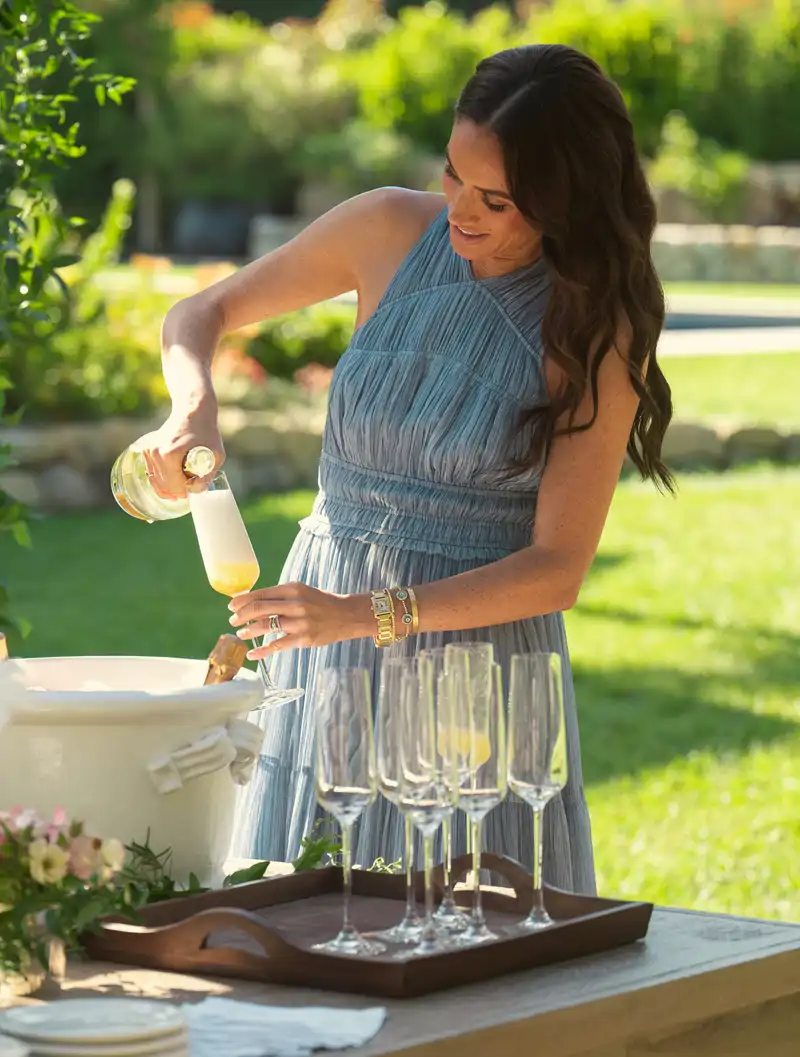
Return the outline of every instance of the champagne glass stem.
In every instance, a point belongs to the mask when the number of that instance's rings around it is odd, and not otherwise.
[[[414,871],[414,827],[411,818],[406,815],[405,820],[406,875],[406,921],[411,922],[416,918],[416,902],[413,877]]]
[[[482,839],[482,820],[474,818],[471,822],[473,866],[473,893],[472,928],[480,930],[486,925],[482,906],[482,896],[480,878],[481,845]]]
[[[532,807],[533,817],[533,905],[528,920],[528,925],[537,928],[551,924],[552,920],[545,907],[543,884],[543,824],[544,804],[537,804]]]
[[[438,950],[437,932],[433,916],[433,838],[434,834],[426,830],[424,834],[424,867],[425,889],[425,921],[418,952],[422,954],[432,953]]]
[[[443,867],[443,896],[442,905],[448,909],[452,909],[454,905],[452,886],[452,819],[449,815],[442,821]]]
[[[343,877],[343,922],[340,934],[340,939],[357,939],[357,933],[350,919],[350,910],[352,890],[352,823],[341,822]]]
[[[258,666],[259,672],[265,684],[268,689],[274,689],[274,684],[265,661],[262,657],[258,662]]]

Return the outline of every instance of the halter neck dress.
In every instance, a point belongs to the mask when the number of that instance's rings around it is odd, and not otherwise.
[[[304,519],[284,567],[280,582],[297,581],[335,593],[360,593],[387,586],[421,585],[490,563],[531,544],[541,466],[509,479],[508,458],[523,453],[529,439],[517,432],[520,410],[546,403],[541,324],[551,286],[543,260],[506,275],[478,281],[450,244],[446,211],[435,218],[395,273],[373,316],[358,329],[333,374],[319,470],[319,489],[311,514]],[[453,641],[491,640],[507,686],[510,655],[516,652],[555,651],[563,657],[569,766],[569,785],[545,811],[545,880],[561,888],[590,894],[595,890],[590,824],[583,788],[576,707],[562,614],[557,613],[464,632],[425,634],[387,649],[377,649],[370,638],[277,654],[269,663],[276,685],[305,687],[303,700],[257,714],[266,736],[252,782],[239,793],[232,849],[233,855],[290,862],[319,815],[314,792],[314,689],[317,675],[324,667],[366,667],[377,692],[383,658]],[[403,821],[395,807],[379,797],[356,825],[353,861],[367,867],[379,856],[392,863],[403,854]],[[531,810],[511,796],[485,819],[484,850],[508,854],[530,868],[534,857]],[[465,816],[455,812],[454,852],[466,851]]]

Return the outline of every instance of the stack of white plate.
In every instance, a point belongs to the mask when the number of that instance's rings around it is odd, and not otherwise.
[[[142,999],[109,997],[66,1000],[43,1005],[12,1008],[0,1014],[0,1032],[29,1051],[31,1057],[189,1057],[188,1033],[184,1017],[180,1009],[169,1004]]]

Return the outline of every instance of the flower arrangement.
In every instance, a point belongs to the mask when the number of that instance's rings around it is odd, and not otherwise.
[[[15,808],[8,812],[0,812],[0,977],[28,977],[47,970],[49,962],[49,945],[54,941],[62,944],[65,951],[80,949],[79,936],[111,914],[130,916],[133,909],[131,888],[114,883],[125,862],[126,850],[117,839],[101,839],[86,833],[82,822],[70,819],[59,809],[49,822],[31,810]]]
[[[207,891],[196,876],[190,875],[188,887],[177,883],[171,875],[171,849],[158,853],[151,849],[149,831],[144,842],[126,845],[114,838],[101,839],[86,833],[83,822],[69,819],[60,809],[49,822],[30,809],[16,808],[0,814],[0,990],[4,981],[18,977],[21,984],[47,975],[51,968],[53,946],[65,953],[81,951],[81,936],[97,927],[104,917],[120,916],[137,921],[137,911],[146,905]],[[295,872],[313,870],[335,861],[341,849],[339,840],[325,831],[321,819],[301,842],[301,852],[292,864]],[[263,879],[270,864],[266,861],[254,863],[224,878],[224,888]],[[379,858],[370,869],[379,872],[398,872],[401,863],[387,864]]]

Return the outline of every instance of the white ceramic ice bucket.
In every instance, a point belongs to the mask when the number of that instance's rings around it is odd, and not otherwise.
[[[263,685],[258,674],[244,669],[231,682],[203,687],[207,662],[172,658],[110,656],[104,657],[56,657],[0,662],[0,715],[8,716],[4,727],[0,718],[0,811],[19,805],[49,815],[58,807],[86,822],[89,833],[143,843],[149,830],[151,848],[156,852],[172,849],[172,876],[184,882],[191,871],[205,882],[218,883],[229,848],[236,787],[227,729],[259,734],[240,721],[263,703]],[[172,788],[163,781],[165,771],[175,772]],[[184,761],[182,775],[173,767],[173,759]]]

